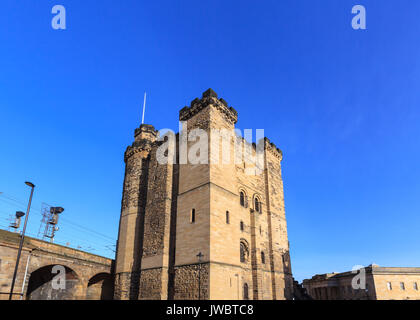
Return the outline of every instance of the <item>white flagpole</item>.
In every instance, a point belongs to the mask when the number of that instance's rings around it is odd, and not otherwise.
[[[142,119],[142,124],[144,124],[145,109],[146,105],[146,93],[145,91],[144,98],[143,110]]]

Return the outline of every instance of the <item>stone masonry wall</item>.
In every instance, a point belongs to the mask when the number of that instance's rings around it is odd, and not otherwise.
[[[175,293],[174,298],[177,300],[199,300],[197,299],[205,300],[209,299],[208,291],[209,277],[209,264],[205,263],[206,264],[198,264],[185,266],[181,266],[175,267],[175,274],[174,283]]]

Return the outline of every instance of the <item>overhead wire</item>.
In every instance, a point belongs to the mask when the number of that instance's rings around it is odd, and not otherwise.
[[[91,246],[97,246],[106,250],[114,252],[116,251],[109,247],[115,247],[116,241],[115,239],[111,237],[71,221],[68,219],[60,217],[60,221],[62,221],[60,224],[64,230],[60,230],[59,236],[65,236],[65,240],[55,240],[56,243],[62,243],[66,245],[77,246],[78,250],[82,248],[87,251],[98,251],[98,249]],[[26,203],[3,193],[0,196],[0,200],[13,207],[17,207],[24,208]],[[86,234],[87,232],[96,236],[96,240],[100,241],[101,243],[84,238],[79,234],[81,233]],[[35,208],[31,208],[31,211],[33,211],[43,217],[41,210]],[[38,235],[29,233],[27,234],[38,238]],[[6,220],[10,220],[10,214],[8,218],[2,218]],[[8,226],[2,225],[3,228],[8,228]],[[98,236],[103,237],[98,239]],[[6,215],[8,213],[2,212]]]

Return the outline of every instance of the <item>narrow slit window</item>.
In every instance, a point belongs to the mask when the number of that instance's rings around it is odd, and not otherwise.
[[[240,230],[243,231],[244,231],[244,224],[242,220],[240,223]]]
[[[195,223],[196,219],[196,214],[195,209],[192,209],[191,212],[190,222],[193,223]]]
[[[257,212],[261,212],[260,209],[260,203],[257,197],[255,200],[255,211]]]
[[[243,207],[245,207],[245,196],[244,192],[240,192],[240,205]]]
[[[243,244],[241,242],[240,247],[240,262],[244,263],[245,261],[245,248]]]
[[[245,300],[249,300],[248,285],[246,282],[243,287],[243,299]]]
[[[226,211],[226,224],[229,224],[230,222],[229,211]]]

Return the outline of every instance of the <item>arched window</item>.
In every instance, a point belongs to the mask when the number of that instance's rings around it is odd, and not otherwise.
[[[245,241],[241,241],[240,246],[240,259],[241,263],[245,263],[249,260],[248,259],[249,254],[248,247]]]
[[[240,205],[243,207],[245,207],[245,196],[244,192],[241,191],[240,194]]]
[[[245,247],[243,243],[241,243],[240,246],[240,260],[243,264],[245,261]]]
[[[258,198],[255,198],[255,211],[257,212],[261,212],[261,207],[260,202]]]
[[[240,221],[240,230],[243,231],[244,231],[244,225],[243,221]]]
[[[265,254],[262,250],[261,255],[261,260],[262,264],[265,264]]]
[[[246,282],[243,287],[243,299],[245,300],[249,300],[248,285]]]
[[[226,223],[229,224],[230,222],[229,211],[226,211]]]
[[[191,214],[190,221],[191,223],[195,223],[195,219],[196,217],[195,213],[195,209],[192,209]]]

